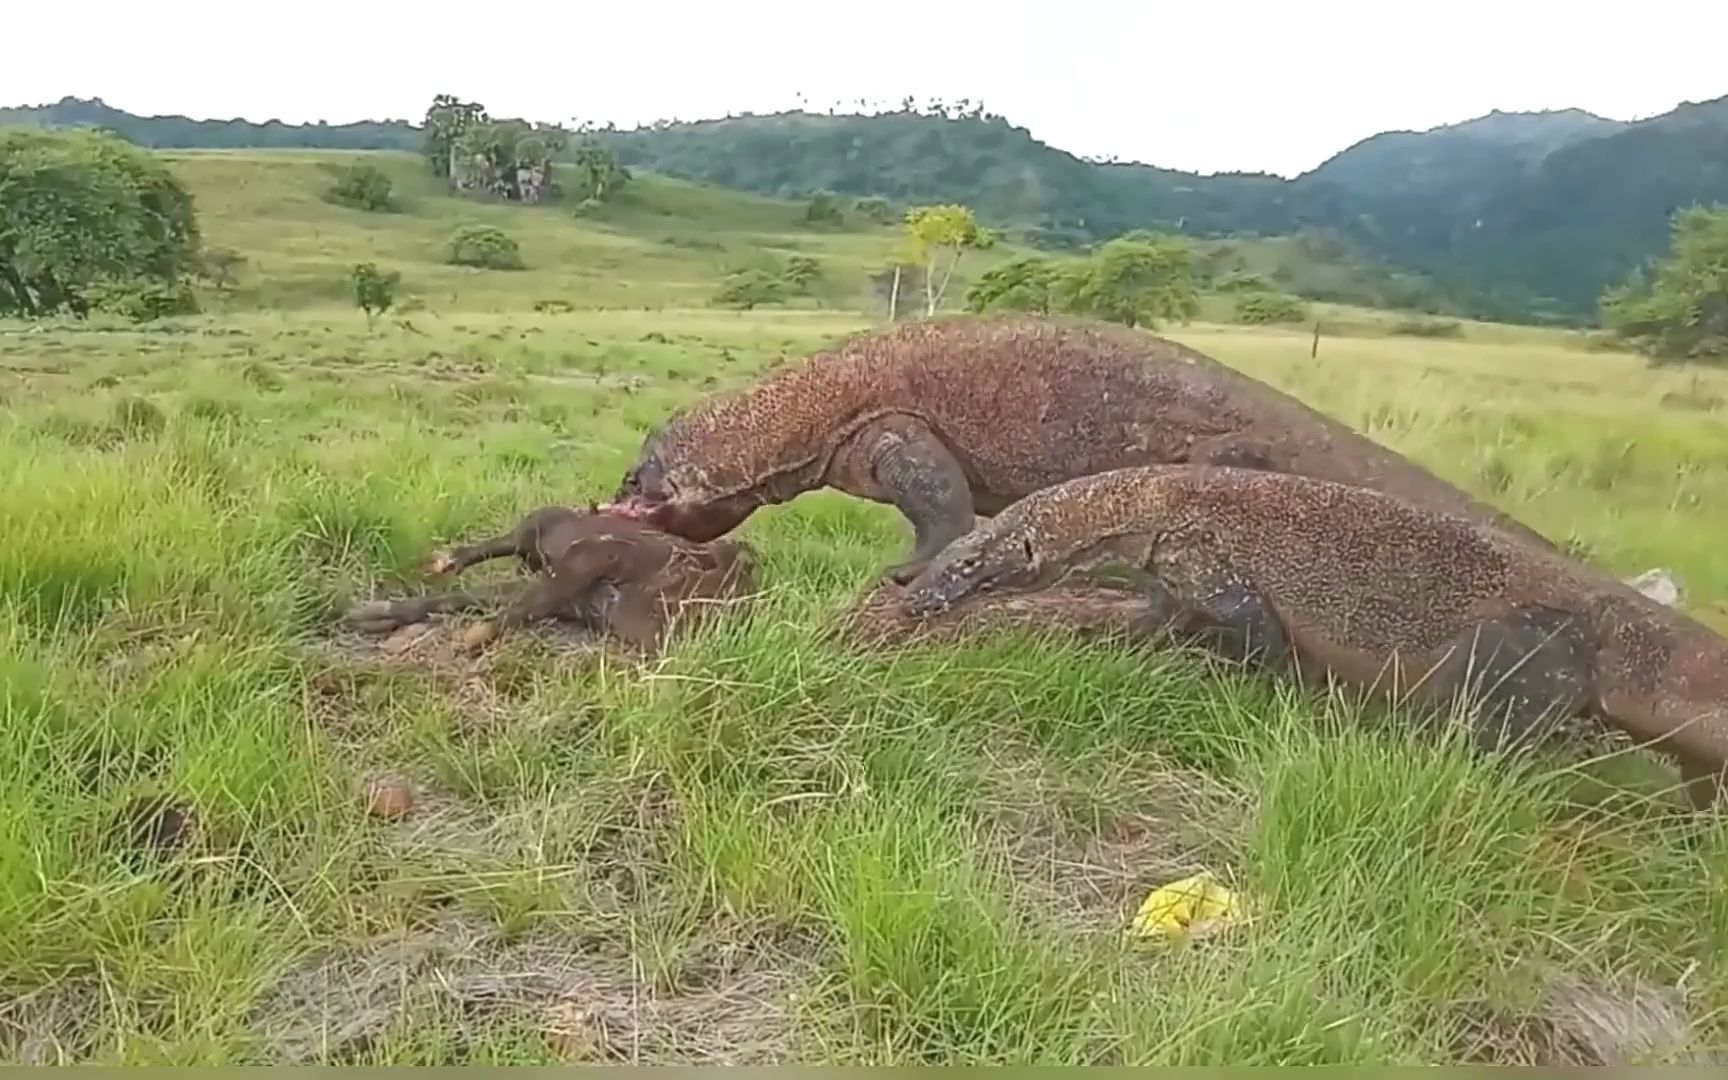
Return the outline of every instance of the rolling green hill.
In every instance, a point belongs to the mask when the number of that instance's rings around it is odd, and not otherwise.
[[[283,311],[352,305],[348,272],[356,262],[371,260],[403,274],[398,313],[412,319],[416,309],[504,311],[549,305],[582,309],[708,306],[726,275],[751,268],[777,272],[796,256],[814,259],[821,274],[808,291],[779,307],[883,314],[884,297],[874,280],[901,252],[899,228],[850,212],[840,225],[813,226],[805,220],[806,204],[643,173],[615,200],[584,219],[560,205],[516,206],[454,197],[410,153],[289,150],[167,150],[159,153],[194,195],[207,247],[235,252],[246,260],[229,287],[205,290],[203,305],[215,311]],[[1421,294],[1423,282],[1376,267],[1353,247],[1306,236],[1197,242],[1206,273],[1218,278],[1245,273],[1331,304],[1369,305]],[[472,222],[496,226],[518,240],[526,268],[507,272],[453,266],[445,261],[445,244],[458,227]],[[389,175],[399,207],[392,213],[372,213],[333,204],[322,197],[340,170],[360,160]],[[988,251],[967,253],[951,282],[944,309],[957,309],[977,275],[1032,250],[1010,239]],[[1372,323],[1380,314],[1323,308],[1330,322]],[[1208,297],[1205,310],[1215,318],[1228,315],[1229,297]]]
[[[195,197],[207,245],[237,252],[248,260],[231,291],[211,299],[216,308],[282,310],[330,305],[351,306],[347,273],[355,262],[370,260],[403,273],[402,292],[410,312],[418,303],[435,310],[498,311],[549,301],[578,308],[692,306],[706,304],[727,273],[751,267],[773,268],[795,254],[814,256],[823,274],[810,296],[797,305],[858,307],[866,301],[868,274],[890,258],[898,238],[890,228],[866,223],[817,230],[803,225],[803,205],[645,174],[599,216],[579,221],[565,207],[504,205],[454,197],[409,153],[283,150],[197,151],[164,151],[162,155]],[[444,247],[455,228],[471,222],[497,226],[519,242],[526,268],[519,271],[484,270],[447,264]],[[339,170],[359,158],[389,175],[400,205],[395,213],[372,213],[332,204],[321,197]],[[1010,248],[977,260],[982,268],[1014,253]]]
[[[598,134],[627,165],[659,174],[771,196],[796,197],[822,190],[907,203],[961,201],[1030,244],[1056,249],[1083,245],[1136,228],[1164,229],[1204,238],[1270,237],[1322,230],[1355,247],[1357,264],[1383,274],[1393,265],[1406,272],[1396,294],[1418,294],[1420,303],[1499,319],[1587,322],[1600,291],[1661,250],[1670,213],[1693,202],[1728,201],[1728,101],[1726,97],[1634,123],[1607,120],[1579,110],[1492,114],[1422,132],[1388,132],[1364,140],[1294,180],[1263,174],[1202,175],[1139,164],[1088,161],[1041,142],[1007,120],[977,111],[957,118],[909,111],[839,116],[794,112],[683,122]],[[420,129],[405,121],[302,125],[135,116],[101,102],[67,98],[51,105],[0,109],[0,124],[103,125],[140,144],[161,147],[284,147],[413,150],[420,144]],[[1362,296],[1367,302],[1397,302],[1389,296]]]

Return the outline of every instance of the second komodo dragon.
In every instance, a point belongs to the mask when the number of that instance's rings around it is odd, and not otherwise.
[[[1019,498],[1066,479],[1124,466],[1175,463],[1222,464],[1309,475],[1399,494],[1419,504],[1484,521],[1543,548],[1553,546],[1536,532],[1403,457],[1296,399],[1182,345],[1112,324],[1061,317],[949,317],[916,322],[855,336],[737,394],[708,399],[674,416],[648,436],[609,508],[699,542],[726,534],[757,509],[825,486],[898,508],[915,530],[911,558],[887,571],[891,581],[907,581],[944,546]]]
[[[910,587],[903,602],[910,615],[932,615],[979,591],[1034,588],[1090,567],[1119,563],[1150,575],[1150,599],[1167,607],[1171,629],[1229,656],[1352,684],[1405,701],[1444,709],[1463,700],[1473,705],[1479,745],[1494,746],[1529,736],[1562,717],[1591,717],[1679,760],[1694,805],[1704,807],[1720,792],[1728,757],[1728,641],[1683,614],[1553,552],[1523,545],[1465,519],[1374,491],[1298,476],[1219,467],[1173,466],[1113,470],[1056,485],[1027,497],[945,550]]]

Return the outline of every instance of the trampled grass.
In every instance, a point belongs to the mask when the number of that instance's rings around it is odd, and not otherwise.
[[[1186,659],[1007,635],[891,653],[851,652],[822,633],[907,541],[893,511],[822,493],[755,515],[742,533],[763,555],[762,597],[645,667],[575,660],[531,634],[506,640],[477,667],[381,658],[331,638],[330,617],[348,597],[419,585],[415,567],[436,542],[493,530],[536,505],[605,495],[648,425],[676,405],[866,324],[833,309],[739,314],[682,306],[697,290],[665,285],[656,309],[533,314],[551,278],[447,271],[418,310],[368,328],[351,309],[293,304],[295,221],[345,213],[319,204],[272,223],[211,193],[211,240],[255,253],[260,304],[154,327],[0,327],[0,688],[0,759],[8,762],[0,833],[0,1043],[7,1059],[141,1063],[686,1061],[1278,1063],[1403,1063],[1591,1054],[1590,1043],[1666,1031],[1692,1051],[1720,1045],[1728,986],[1728,829],[1677,815],[1661,765],[1588,769],[1628,785],[1586,789],[1563,760],[1511,765],[1414,738],[1396,724]],[[1728,482],[1719,378],[1650,373],[1628,358],[1521,332],[1445,341],[1326,336],[1314,361],[1306,334],[1197,325],[1171,334],[1299,394],[1561,537],[1612,573],[1672,567],[1693,610],[1721,622],[1728,570],[1715,551]],[[1205,867],[1241,891],[1251,921],[1223,936],[1168,948],[1124,944],[1120,931],[1148,889]],[[366,219],[335,248],[304,240],[307,283],[348,259],[356,236],[408,250],[413,224]],[[377,771],[404,773],[423,788],[414,814],[394,823],[365,815],[361,787]],[[138,799],[180,804],[194,821],[176,855],[149,858]],[[630,255],[618,297],[687,275]],[[276,184],[253,163],[226,180]]]

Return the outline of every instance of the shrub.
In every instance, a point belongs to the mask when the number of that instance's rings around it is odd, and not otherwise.
[[[371,164],[354,164],[345,169],[325,195],[326,201],[360,210],[381,212],[393,209],[392,180]]]
[[[458,227],[448,241],[446,260],[450,264],[497,270],[519,270],[525,268],[517,242],[502,230],[488,225],[472,224]]]
[[[868,220],[880,224],[886,224],[894,221],[896,216],[890,203],[884,198],[871,196],[856,198],[853,203],[853,211]]]
[[[1300,299],[1285,293],[1254,290],[1238,292],[1234,307],[1234,317],[1237,322],[1253,325],[1304,322],[1308,316],[1308,306]]]
[[[1213,287],[1215,292],[1226,293],[1261,291],[1266,292],[1273,291],[1271,286],[1261,274],[1245,271],[1232,271],[1214,280]]]
[[[1387,332],[1394,335],[1433,338],[1461,338],[1463,334],[1463,326],[1455,320],[1433,319],[1407,319],[1392,324]]]
[[[87,297],[93,310],[116,315],[138,322],[145,322],[167,316],[197,313],[200,307],[189,285],[183,279],[170,283],[155,279],[140,279],[135,281],[99,283],[90,287]]]
[[[806,224],[822,226],[838,226],[843,224],[843,215],[832,193],[825,191],[818,191],[812,195],[805,210],[804,219]]]
[[[376,315],[387,311],[393,303],[400,283],[400,272],[381,273],[372,262],[356,264],[351,273],[351,278],[356,304],[365,312],[369,325]]]

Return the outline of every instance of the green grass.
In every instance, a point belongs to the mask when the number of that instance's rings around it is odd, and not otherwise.
[[[1456,1060],[1485,1029],[1501,1059],[1530,1044],[1541,992],[1563,975],[1616,989],[1681,986],[1696,1045],[1720,1045],[1728,987],[1728,831],[1647,796],[1672,778],[1655,765],[1606,772],[1630,785],[1584,797],[1560,762],[1514,769],[1256,680],[1207,672],[1189,659],[1003,636],[885,655],[848,652],[820,633],[908,541],[893,511],[823,492],[754,516],[743,534],[764,553],[763,599],[642,668],[577,663],[530,634],[504,641],[478,669],[376,658],[329,642],[329,615],[350,597],[418,585],[415,567],[436,542],[495,529],[536,504],[606,495],[647,427],[672,407],[868,324],[840,307],[736,314],[699,307],[727,253],[800,243],[846,278],[892,242],[885,232],[805,233],[793,206],[647,181],[681,216],[636,207],[595,226],[543,211],[469,207],[438,197],[399,164],[410,197],[400,215],[366,216],[317,201],[319,173],[299,155],[182,155],[215,242],[251,255],[251,275],[217,313],[153,326],[0,326],[0,761],[0,1045],[7,1059],[179,1064],[312,1061],[412,1064],[554,1062],[593,1053],[639,1061],[1294,1063],[1420,1063]],[[1460,341],[1329,335],[1312,361],[1306,332],[1194,325],[1172,335],[1299,394],[1560,537],[1615,574],[1671,566],[1699,615],[1721,622],[1728,572],[1713,546],[1728,524],[1728,438],[1709,402],[1724,379],[1648,372],[1625,355],[1576,348],[1562,336],[1470,326]],[[1254,919],[1230,935],[1177,947],[1124,946],[1119,931],[1150,888],[1204,867],[1241,890]],[[330,282],[360,256],[396,264],[426,307],[368,329]],[[438,241],[465,218],[504,224],[522,240],[528,271],[486,274],[439,265]],[[162,795],[190,806],[199,827],[179,855],[150,861],[121,823],[132,800]],[[394,824],[363,814],[362,784],[387,769],[425,786],[416,814]],[[595,310],[536,315],[534,301],[561,294]]]

